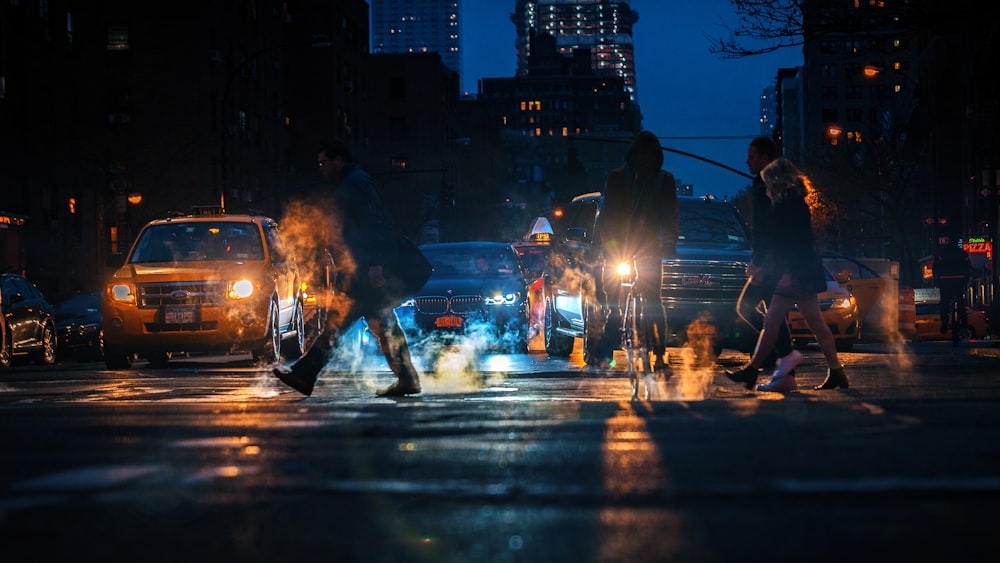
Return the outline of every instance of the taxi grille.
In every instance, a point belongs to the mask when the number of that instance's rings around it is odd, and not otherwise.
[[[137,287],[138,295],[138,308],[153,309],[166,305],[186,304],[199,305],[221,305],[225,300],[226,283],[222,281],[201,281],[199,282],[170,282],[141,284]]]
[[[433,315],[439,315],[451,312],[459,315],[482,311],[484,307],[484,299],[480,296],[469,295],[465,296],[456,296],[449,298],[444,296],[420,297],[416,299],[416,309],[418,313]]]

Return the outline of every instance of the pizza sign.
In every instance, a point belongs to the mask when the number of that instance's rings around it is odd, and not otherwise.
[[[962,242],[962,247],[964,251],[970,254],[985,254],[987,260],[992,259],[992,242],[984,237],[971,237]]]

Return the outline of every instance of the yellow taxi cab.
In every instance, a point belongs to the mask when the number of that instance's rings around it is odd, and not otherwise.
[[[532,223],[524,239],[512,243],[529,281],[527,289],[529,298],[529,329],[531,336],[530,340],[534,340],[542,334],[542,328],[544,320],[544,310],[542,294],[543,288],[543,276],[547,270],[553,232],[550,222],[544,217],[537,217]],[[529,340],[529,349],[544,348],[544,342],[539,346]]]
[[[102,302],[105,363],[110,370],[130,368],[135,357],[145,357],[152,365],[165,364],[175,352],[217,354],[250,352],[257,362],[272,362],[282,355],[297,359],[305,350],[303,301],[296,263],[283,249],[276,221],[268,217],[248,214],[226,214],[214,209],[206,212],[151,221],[141,229],[123,263],[106,284]]]
[[[822,315],[825,323],[829,328],[834,337],[837,350],[845,352],[850,351],[858,340],[860,336],[859,306],[854,296],[837,281],[829,271],[825,270],[827,285],[827,290],[818,294],[818,298]],[[788,325],[794,345],[801,348],[811,342],[815,342],[815,337],[796,306],[789,312],[787,318]]]
[[[888,298],[886,291],[887,280],[861,259],[857,259],[826,252],[823,257],[823,265],[833,276],[839,285],[848,291],[854,298],[857,304],[859,326],[862,336],[870,337],[881,334],[894,333],[898,326],[884,326],[889,319],[896,318],[886,313],[885,307],[898,307],[898,303],[894,300],[883,302],[883,298]]]
[[[916,331],[915,340],[926,341],[952,340],[950,326],[943,333],[940,317],[939,301],[934,299],[915,302],[916,319],[915,323]],[[990,320],[986,311],[971,308],[967,308],[967,325],[960,334],[960,341],[974,340],[991,337]]]

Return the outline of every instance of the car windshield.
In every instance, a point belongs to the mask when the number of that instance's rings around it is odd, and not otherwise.
[[[129,261],[130,263],[175,262],[210,260],[239,261],[263,259],[263,250],[259,231],[254,223],[244,222],[173,222],[168,224],[152,225],[142,232]]]
[[[746,228],[732,207],[723,203],[703,200],[699,198],[679,199],[679,220],[680,224],[679,243],[709,243],[748,246],[749,242]]]
[[[506,277],[519,275],[517,257],[513,250],[505,247],[491,246],[471,246],[467,247],[420,247],[433,267],[432,277]]]

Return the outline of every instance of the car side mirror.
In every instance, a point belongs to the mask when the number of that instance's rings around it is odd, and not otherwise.
[[[851,273],[847,268],[843,268],[837,273],[836,277],[836,281],[841,284],[849,282],[852,278]]]

